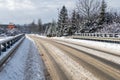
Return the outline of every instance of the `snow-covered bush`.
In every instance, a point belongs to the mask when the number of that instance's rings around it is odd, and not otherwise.
[[[102,29],[98,29],[97,32],[104,33],[120,33],[120,23],[119,23],[113,22],[115,23],[107,24],[102,25],[103,28]]]

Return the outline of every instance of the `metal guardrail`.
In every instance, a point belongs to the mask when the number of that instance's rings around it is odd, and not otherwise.
[[[79,36],[83,36],[94,37],[101,37],[114,38],[120,38],[120,33],[77,33],[73,35],[77,36],[75,35]]]
[[[8,48],[9,49],[10,48],[18,41],[24,36],[25,36],[25,34],[22,34],[18,35],[12,38],[4,40],[0,42],[0,56],[2,52],[6,52]]]
[[[89,40],[96,41],[106,42],[113,43],[120,43],[120,33],[78,33],[76,34],[72,35],[74,36],[69,36],[75,39]]]

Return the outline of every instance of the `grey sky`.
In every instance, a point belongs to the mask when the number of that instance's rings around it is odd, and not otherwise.
[[[44,23],[52,21],[52,19],[57,19],[58,14],[58,10],[56,9],[60,8],[59,9],[64,5],[66,6],[69,11],[74,9],[75,7],[76,1],[78,0],[0,0],[0,23],[5,24],[9,24],[7,23],[12,22],[16,24],[20,24],[29,23],[33,21],[33,20],[37,21],[37,19],[41,18]],[[119,9],[120,7],[120,0],[105,0],[107,1],[109,6],[114,8],[115,10],[116,8]]]

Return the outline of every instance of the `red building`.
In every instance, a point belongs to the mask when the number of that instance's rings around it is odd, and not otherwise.
[[[9,24],[8,27],[8,29],[14,29],[15,27],[15,25],[13,24]]]

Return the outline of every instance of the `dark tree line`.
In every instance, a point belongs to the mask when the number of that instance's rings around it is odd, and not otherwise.
[[[20,25],[19,30],[21,30],[21,32],[26,33],[33,33],[44,34],[44,30],[45,30],[43,25],[41,19],[38,19],[37,23],[34,22],[36,21],[32,21],[32,22],[28,24]]]

